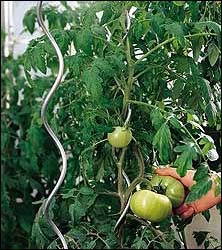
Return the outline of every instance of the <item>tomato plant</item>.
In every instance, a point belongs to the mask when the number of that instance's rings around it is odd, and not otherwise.
[[[115,127],[114,131],[110,133],[108,133],[108,140],[111,145],[118,148],[122,148],[127,146],[130,142],[132,139],[132,133],[129,128],[123,127],[117,126],[119,127]]]
[[[140,190],[136,192],[135,192],[132,197],[130,203],[130,207],[133,212],[139,217],[152,222],[160,222],[167,218],[166,217],[170,215],[172,211],[172,204],[170,200],[167,196],[160,194],[147,190]]]
[[[172,203],[173,208],[176,208],[181,205],[185,198],[185,192],[183,184],[181,182],[170,176],[163,176],[155,175],[151,180],[151,184],[155,187],[156,187],[160,186],[163,190],[165,195],[169,198]]]
[[[50,213],[67,240],[69,248],[96,249],[174,249],[178,249],[183,245],[172,227],[182,232],[193,219],[183,222],[176,216],[168,217],[156,225],[151,225],[144,220],[135,216],[129,209],[115,232],[113,232],[116,223],[136,186],[153,174],[153,166],[171,164],[177,168],[178,175],[184,176],[188,169],[195,168],[199,177],[195,189],[189,193],[192,199],[198,199],[211,188],[210,176],[212,171],[220,171],[220,135],[221,113],[220,101],[221,59],[221,13],[218,1],[180,1],[180,6],[175,5],[172,1],[106,1],[89,3],[81,1],[76,9],[72,9],[67,1],[61,1],[63,8],[52,6],[44,6],[43,16],[63,55],[65,64],[65,72],[62,83],[51,100],[47,112],[47,118],[51,127],[62,143],[67,154],[68,164],[66,179],[50,207]],[[2,176],[1,185],[2,234],[1,248],[55,249],[62,246],[43,216],[42,210],[45,199],[57,180],[60,172],[60,155],[42,125],[40,113],[42,102],[54,82],[58,72],[55,68],[57,61],[56,54],[47,37],[42,35],[30,41],[25,52],[16,59],[12,55],[2,58],[1,77],[1,153]],[[127,126],[133,129],[133,139],[124,148],[112,147],[106,136],[112,132],[114,127],[123,127],[127,118],[130,105],[132,111]],[[31,8],[23,18],[24,31],[33,34],[39,29],[36,18],[36,8]],[[205,234],[198,232],[195,237],[211,243],[212,239]],[[217,181],[217,196],[220,192],[220,177]],[[128,177],[129,183],[124,180],[123,169]],[[209,220],[209,212],[203,215]],[[131,136],[127,131],[128,142]]]

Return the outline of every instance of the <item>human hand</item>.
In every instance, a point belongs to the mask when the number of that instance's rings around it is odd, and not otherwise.
[[[204,211],[212,207],[217,204],[221,201],[221,194],[216,197],[215,196],[215,189],[216,185],[213,181],[212,187],[211,188],[206,195],[203,196],[199,199],[189,204],[183,203],[176,210],[175,208],[175,213],[179,215],[180,217],[184,219],[188,218],[194,214],[203,212]],[[165,168],[160,168],[155,170],[158,175],[171,176],[179,180],[183,185],[189,189],[191,186],[195,184],[195,182],[193,179],[195,172],[195,170],[188,170],[186,175],[184,177],[180,177],[176,171],[176,168],[167,167]],[[213,176],[212,179],[213,180]]]

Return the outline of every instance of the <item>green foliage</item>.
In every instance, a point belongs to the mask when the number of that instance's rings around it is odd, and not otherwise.
[[[62,1],[62,9],[50,6],[43,8],[43,18],[48,21],[48,27],[58,44],[64,57],[65,67],[65,78],[50,101],[47,111],[47,119],[51,127],[62,143],[68,155],[68,166],[66,178],[50,207],[50,215],[64,234],[70,248],[94,249],[115,249],[119,248],[140,249],[181,249],[181,243],[175,236],[172,224],[181,232],[191,221],[182,221],[176,216],[157,225],[148,223],[133,216],[129,210],[117,232],[113,232],[120,210],[120,203],[125,204],[124,196],[129,190],[118,172],[111,145],[106,141],[107,135],[116,126],[123,126],[127,116],[128,103],[132,110],[129,122],[134,138],[123,155],[121,150],[114,151],[118,159],[122,156],[120,164],[132,182],[142,176],[146,177],[153,173],[152,167],[154,163],[174,165],[181,176],[185,175],[188,169],[197,169],[195,176],[196,183],[191,189],[186,201],[191,202],[206,194],[212,185],[211,170],[220,171],[220,159],[218,153],[221,148],[219,139],[221,119],[220,114],[221,47],[220,28],[221,13],[217,1],[106,1],[90,3],[82,2],[73,10],[66,1]],[[59,175],[60,154],[42,125],[40,114],[42,102],[54,82],[58,72],[58,62],[55,51],[47,37],[44,35],[30,41],[25,53],[16,59],[11,56],[2,58],[1,77],[1,153],[2,176],[1,183],[2,235],[1,248],[54,249],[61,247],[61,243],[47,223],[42,213],[43,204]],[[24,30],[32,34],[39,28],[36,18],[36,8],[31,8],[23,18]],[[206,249],[215,241],[205,232],[194,235],[199,245],[204,242]],[[124,42],[122,39],[126,33],[125,11],[135,7],[128,35]],[[221,193],[221,178],[216,177],[216,196]],[[209,222],[209,213],[203,214]],[[2,42],[5,36],[2,32]]]
[[[174,164],[177,168],[177,171],[180,176],[185,176],[187,170],[192,168],[192,160],[197,160],[197,152],[196,145],[192,142],[186,142],[185,145],[180,146],[176,146],[174,149],[175,152],[179,152],[181,153],[177,158],[174,163]]]
[[[171,143],[171,135],[169,127],[166,123],[164,123],[157,132],[155,136],[154,135],[153,143],[157,148],[159,152],[159,155],[160,159],[163,163],[167,163],[169,158],[169,154]]]

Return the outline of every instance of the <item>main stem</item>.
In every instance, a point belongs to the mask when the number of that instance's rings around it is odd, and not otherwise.
[[[121,152],[119,160],[118,159],[115,153],[115,147],[112,147],[112,154],[114,162],[115,162],[118,169],[118,178],[117,176],[118,184],[118,196],[120,199],[121,208],[120,211],[122,212],[124,208],[125,204],[123,188],[123,177],[122,173],[123,163],[124,160],[125,154],[127,147],[123,148]]]
[[[124,90],[125,96],[124,94],[123,107],[123,111],[122,113],[125,117],[127,110],[127,102],[130,98],[130,94],[134,80],[134,64],[131,57],[131,53],[129,39],[127,36],[126,41],[126,57],[128,68],[128,78],[127,83]]]

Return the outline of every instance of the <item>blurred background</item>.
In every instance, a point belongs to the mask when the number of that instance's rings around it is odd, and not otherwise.
[[[23,32],[24,29],[23,24],[23,18],[26,12],[33,7],[35,7],[38,1],[1,1],[1,27],[5,30],[6,34],[4,53],[8,57],[9,51],[13,51],[14,58],[16,57],[24,52],[26,48],[29,41],[37,37],[41,34],[41,30],[36,32],[32,35],[27,32]],[[69,1],[67,2],[73,9],[81,4],[90,4],[91,1]],[[44,4],[49,4],[52,6],[56,6],[60,9],[64,7],[57,1],[44,1]]]

